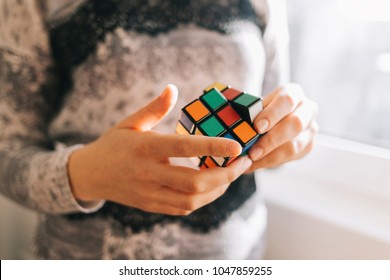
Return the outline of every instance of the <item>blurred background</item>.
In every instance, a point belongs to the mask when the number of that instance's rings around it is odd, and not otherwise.
[[[383,147],[390,148],[390,126],[388,122],[390,118],[390,0],[332,0],[324,1],[296,0],[287,0],[290,18],[292,74],[293,80],[302,83],[308,94],[320,104],[319,120],[322,132],[327,134]]]
[[[258,175],[269,211],[268,244],[266,258],[271,259],[390,259],[390,72],[390,0],[333,0],[323,1],[301,0],[287,0],[287,6],[289,15],[291,68],[292,80],[301,83],[309,96],[319,104],[319,116],[320,133],[313,152],[303,160],[288,164],[276,170],[269,170]]]
[[[258,180],[262,181],[262,191],[269,209],[266,259],[390,259],[390,0],[333,0],[323,1],[301,0],[287,0],[289,18],[291,47],[290,51],[292,80],[301,83],[309,96],[319,103],[320,109],[319,117],[320,132],[315,149],[307,158],[280,168],[257,173]],[[0,196],[0,259],[29,259],[31,239],[37,216]]]

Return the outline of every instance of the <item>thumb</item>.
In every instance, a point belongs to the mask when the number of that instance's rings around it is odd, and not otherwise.
[[[148,104],[133,114],[129,116],[116,125],[117,128],[128,128],[137,130],[141,131],[145,131],[149,130],[158,124],[172,109],[176,103],[178,96],[178,91],[175,85],[171,84],[168,84],[160,96],[159,96],[153,100]]]

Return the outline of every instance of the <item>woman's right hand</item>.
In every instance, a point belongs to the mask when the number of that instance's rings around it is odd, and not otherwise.
[[[174,157],[193,157],[206,155],[222,157],[238,156],[241,152],[241,147],[239,143],[230,139],[191,135],[187,136],[172,134],[162,134],[151,131],[170,111],[176,103],[177,97],[177,90],[175,86],[169,84],[162,94],[146,106],[111,128],[95,141],[76,151],[70,156],[68,169],[72,190],[75,198],[82,201],[108,200],[149,212],[173,215],[186,215],[220,197],[226,190],[230,184],[250,167],[253,162],[247,157],[243,157],[235,161],[227,167],[198,170],[181,166],[170,165],[169,158]]]

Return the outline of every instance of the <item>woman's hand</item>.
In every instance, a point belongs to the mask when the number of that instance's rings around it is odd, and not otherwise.
[[[254,123],[255,127],[259,133],[265,133],[251,149],[249,153],[253,163],[248,172],[263,168],[274,167],[289,161],[301,158],[311,150],[313,145],[313,139],[318,130],[318,126],[314,119],[317,113],[317,104],[306,97],[301,86],[294,84],[290,84],[279,88],[264,98],[263,103],[264,109],[256,118]]]
[[[127,118],[110,129],[97,140],[74,152],[70,157],[68,169],[73,193],[76,199],[85,201],[106,200],[141,209],[145,211],[173,215],[186,215],[199,208],[215,200],[225,192],[229,185],[233,181],[249,168],[252,163],[250,159],[246,157],[240,158],[226,168],[214,168],[201,171],[181,166],[174,166],[169,163],[169,157],[191,157],[209,155],[223,157],[235,156],[241,154],[241,147],[239,143],[226,138],[214,138],[203,136],[185,136],[173,134],[159,134],[150,130],[167,115],[177,101],[177,89],[173,86],[167,86],[163,94],[137,112]]]

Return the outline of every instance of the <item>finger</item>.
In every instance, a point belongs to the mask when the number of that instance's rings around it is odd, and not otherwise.
[[[307,130],[298,137],[296,139],[297,152],[295,156],[293,156],[292,160],[295,160],[300,159],[307,155],[312,149],[314,145],[314,141],[315,137],[318,132],[318,124],[315,122],[313,122],[308,130]]]
[[[117,128],[126,128],[133,129],[141,131],[145,131],[149,130],[158,124],[172,109],[176,103],[178,96],[178,91],[176,86],[169,84],[165,89],[162,94],[145,106],[135,113],[126,118],[116,125]]]
[[[147,149],[145,149],[145,153],[163,158],[170,157],[189,157],[204,156],[229,157],[241,155],[242,147],[238,142],[224,137],[212,137],[196,135],[161,134],[153,134],[154,140],[149,142]]]
[[[311,151],[313,144],[314,137],[316,133],[315,124],[308,129],[303,132],[297,137],[274,150],[270,153],[259,160],[253,162],[251,169],[247,172],[251,172],[258,169],[266,168],[270,168],[278,166],[289,161],[301,158]]]
[[[175,215],[187,215],[192,212],[182,207],[179,208],[172,205],[180,205],[173,199],[183,199],[184,195],[179,198],[177,194],[178,192],[169,188],[160,185],[137,180],[132,180],[131,187],[125,188],[123,194],[118,196],[115,192],[109,193],[107,196],[108,200],[127,206],[133,207],[144,211],[162,214]]]
[[[277,89],[272,93],[269,96],[265,97],[263,103],[264,107],[263,111],[259,113],[254,122],[255,129],[262,134],[266,132],[276,125],[277,123],[289,114],[301,103],[304,98],[304,93],[302,87],[296,84],[289,84],[285,86]]]
[[[226,190],[230,184],[226,184],[212,188],[210,191],[202,192],[185,192],[162,185],[160,181],[159,183],[144,183],[144,188],[139,188],[127,199],[125,195],[123,203],[131,205],[135,207],[150,211],[154,208],[158,212],[164,212],[168,209],[162,210],[165,208],[169,208],[179,210],[193,211],[205,205],[210,203],[222,195]],[[186,213],[181,212],[180,215],[184,215]]]
[[[240,158],[236,160],[228,166],[223,168],[220,167],[201,170],[198,174],[193,185],[195,191],[205,191],[216,186],[224,185],[225,184],[229,184],[234,181],[248,169],[252,165],[252,161],[246,156]]]
[[[157,191],[149,193],[149,201],[154,201],[153,205],[154,204],[164,206],[166,205],[178,209],[189,211],[194,211],[213,201],[219,197],[224,194],[229,185],[230,184],[225,184],[225,185],[217,187],[207,192],[197,193],[192,193],[177,191],[167,187],[160,186]]]
[[[178,191],[190,193],[202,193],[211,191],[223,185],[228,184],[235,180],[252,165],[251,159],[244,157],[237,160],[225,168],[213,168],[200,171],[185,167],[165,165],[161,167],[160,171],[155,170],[157,173],[155,178],[159,178],[158,180],[160,184],[168,186],[173,189]],[[155,183],[159,183],[156,180]]]
[[[192,211],[174,207],[160,202],[151,202],[150,200],[145,202],[141,200],[138,200],[138,201],[134,203],[128,204],[126,202],[122,203],[122,204],[130,206],[147,212],[161,214],[167,215],[182,216],[189,215]]]
[[[141,210],[153,213],[168,215],[175,216],[186,216],[193,212],[192,211],[178,208],[173,207],[168,205],[156,203],[155,203],[145,206]]]
[[[255,161],[266,155],[278,147],[289,141],[294,138],[298,135],[304,130],[308,128],[314,117],[316,108],[314,106],[315,103],[307,100],[301,103],[294,112],[289,115],[281,121],[266,134],[262,136],[252,148],[249,152],[251,159]]]

